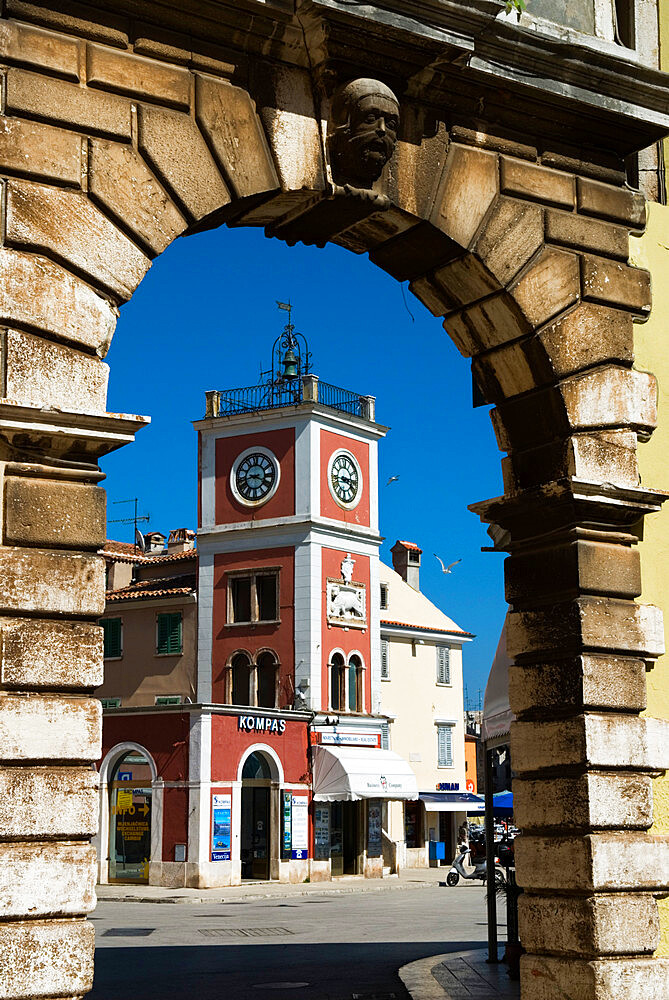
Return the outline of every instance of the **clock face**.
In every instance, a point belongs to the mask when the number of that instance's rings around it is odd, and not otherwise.
[[[339,504],[348,507],[355,506],[359,501],[361,493],[361,474],[359,465],[353,456],[347,452],[341,451],[334,454],[330,462],[329,473],[330,489]]]
[[[257,447],[244,452],[237,458],[233,466],[231,484],[233,493],[239,501],[249,506],[258,505],[267,501],[275,493],[279,479],[279,467],[276,458],[269,450]]]

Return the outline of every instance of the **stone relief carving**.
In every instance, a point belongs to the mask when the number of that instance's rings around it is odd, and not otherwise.
[[[333,176],[336,182],[364,189],[370,188],[380,177],[395,148],[399,123],[399,103],[393,92],[379,80],[360,78],[348,83],[335,92],[332,103],[331,130],[329,139]]]
[[[327,578],[327,623],[341,625],[347,627],[366,628],[367,624],[366,613],[366,589],[364,584],[353,582],[352,577],[355,561],[348,552],[341,564],[341,580]]]

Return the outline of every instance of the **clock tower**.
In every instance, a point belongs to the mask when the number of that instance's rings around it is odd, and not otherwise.
[[[289,317],[288,325],[274,344],[272,369],[258,386],[207,393],[206,418],[195,423],[199,439],[199,571],[198,702],[316,714],[315,728],[337,725],[368,732],[380,707],[379,554],[377,448],[387,429],[375,422],[374,399],[320,381],[310,370],[310,358],[303,338],[296,333]]]

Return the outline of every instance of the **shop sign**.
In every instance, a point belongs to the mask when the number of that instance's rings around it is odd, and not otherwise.
[[[371,799],[368,804],[368,839],[367,852],[369,857],[379,857],[382,852],[382,812],[381,803]]]
[[[212,828],[211,851],[211,861],[231,861],[231,795],[212,793]]]
[[[467,792],[474,793],[476,792],[476,787],[474,781],[470,779],[469,778],[466,782],[466,788]]]
[[[441,791],[460,791],[460,782],[440,782],[436,784],[436,790]]]
[[[282,859],[291,859],[292,830],[291,827],[291,792],[283,791],[283,829],[282,852]]]
[[[318,737],[317,742],[328,745],[368,746],[367,747],[379,748],[381,744],[381,734],[378,732],[368,732],[357,730],[338,729],[336,727],[330,730],[313,734]]]
[[[253,715],[238,716],[238,730],[245,732],[256,732],[269,733],[281,735],[285,732],[286,726],[286,720]]]
[[[301,794],[291,796],[291,858],[295,860],[307,859],[309,855],[308,802],[308,796]]]
[[[119,771],[117,775],[117,780],[122,781],[132,781],[132,771]]]

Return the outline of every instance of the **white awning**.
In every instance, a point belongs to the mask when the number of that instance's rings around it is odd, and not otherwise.
[[[419,798],[416,778],[408,763],[395,752],[376,748],[336,747],[317,745],[313,747],[313,797],[315,801],[350,801],[362,799],[414,800]]]
[[[481,738],[485,742],[501,738],[509,734],[511,723],[515,718],[510,709],[509,702],[508,670],[512,663],[506,651],[506,641],[507,623],[505,619],[495,655],[486,686],[481,733]]]

